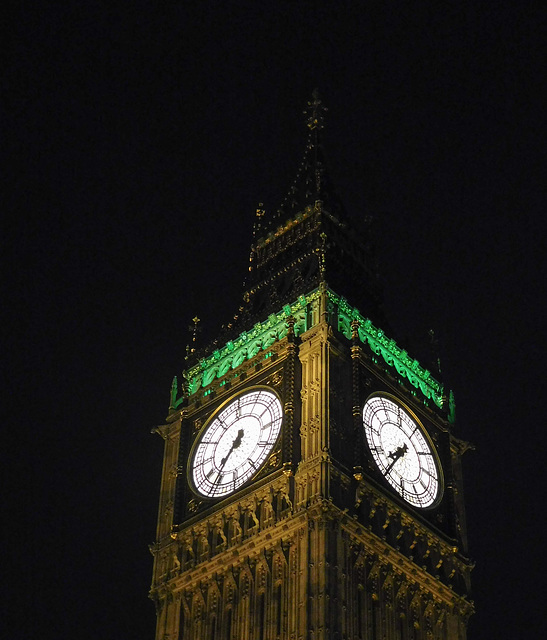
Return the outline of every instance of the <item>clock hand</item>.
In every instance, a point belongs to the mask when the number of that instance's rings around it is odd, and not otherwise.
[[[394,451],[387,456],[393,460],[388,466],[385,471],[386,474],[389,473],[397,461],[402,457],[403,457],[408,450],[406,442],[404,445],[400,446]]]
[[[244,435],[244,430],[240,429],[237,436],[234,440],[230,449],[224,458],[222,458],[219,470],[220,472],[226,463],[232,452],[240,446]]]

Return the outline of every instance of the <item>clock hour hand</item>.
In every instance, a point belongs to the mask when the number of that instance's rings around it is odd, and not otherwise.
[[[388,457],[392,459],[392,462],[388,466],[385,471],[386,474],[389,473],[397,461],[402,457],[403,457],[408,450],[407,444],[406,443],[400,446],[394,451],[388,454]]]

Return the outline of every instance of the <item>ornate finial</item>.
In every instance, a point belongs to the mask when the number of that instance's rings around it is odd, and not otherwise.
[[[326,250],[327,236],[323,231],[320,235],[320,239],[321,243],[319,248],[317,251],[319,259],[319,270],[321,282],[325,282],[326,268]]]
[[[253,225],[252,238],[252,243],[250,251],[249,261],[249,265],[248,269],[250,273],[253,269],[253,262],[255,257],[256,245],[256,241],[260,236],[260,232],[262,228],[263,223],[263,219],[266,212],[263,203],[260,202],[257,207],[255,214],[255,220]],[[244,282],[244,289],[246,286],[246,282]]]
[[[429,328],[429,334],[431,351],[433,356],[434,360],[433,364],[435,368],[435,373],[440,376],[442,374],[439,347],[439,341],[434,330]]]
[[[198,325],[200,320],[197,316],[192,319],[193,326],[191,324],[188,328],[191,333],[192,333],[192,337],[191,344],[187,345],[186,350],[187,353],[186,358],[188,359],[196,350],[197,334],[199,330]]]
[[[454,395],[452,390],[450,390],[449,395],[449,401],[448,420],[450,424],[454,424],[456,420],[456,405]]]
[[[175,407],[176,399],[177,399],[178,387],[178,383],[177,376],[174,376],[171,387],[170,398],[170,404],[169,408],[171,409]]]
[[[255,215],[255,221],[253,227],[253,243],[256,239],[256,237],[260,231],[262,227],[262,220],[265,215],[265,211],[263,203],[259,203]]]
[[[307,125],[310,130],[321,130],[324,126],[324,115],[327,109],[323,104],[319,96],[319,91],[315,89],[312,95],[312,100],[307,103],[307,107],[304,111],[304,114],[308,116]]]

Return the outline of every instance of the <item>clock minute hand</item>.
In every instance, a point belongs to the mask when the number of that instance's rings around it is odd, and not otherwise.
[[[226,463],[232,452],[240,446],[244,435],[244,430],[240,429],[237,436],[234,440],[230,449],[224,458],[222,458],[219,470],[220,472]]]

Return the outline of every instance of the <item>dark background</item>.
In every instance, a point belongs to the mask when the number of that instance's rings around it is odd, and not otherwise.
[[[329,111],[325,135],[333,179],[351,217],[375,215],[388,312],[405,348],[423,344],[431,327],[439,339],[444,382],[455,391],[459,421],[456,434],[477,446],[465,459],[465,480],[476,614],[470,621],[469,639],[539,637],[547,630],[543,614],[545,446],[544,394],[545,204],[544,108],[538,99],[545,84],[537,2],[352,2],[202,3],[194,10],[186,3],[21,3],[8,27],[9,59],[4,68],[4,209],[10,216],[2,231],[5,396],[3,415],[5,607],[12,622],[10,638],[154,638],[155,613],[148,596],[153,561],[147,547],[154,539],[163,442],[149,431],[166,417],[171,379],[183,369],[190,319],[196,314],[203,320],[203,342],[236,312],[248,259],[254,210],[260,201],[272,212],[283,199],[301,159],[306,133],[302,111],[317,86]]]

